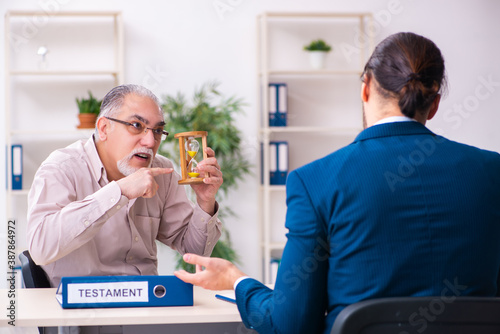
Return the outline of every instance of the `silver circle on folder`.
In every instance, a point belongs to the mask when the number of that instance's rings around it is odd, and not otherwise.
[[[164,286],[160,285],[156,285],[153,290],[154,294],[157,298],[161,298],[165,296],[166,292],[166,290]]]

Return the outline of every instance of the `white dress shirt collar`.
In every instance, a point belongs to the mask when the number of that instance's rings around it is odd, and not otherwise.
[[[391,117],[384,118],[376,122],[374,125],[397,122],[405,122],[412,121],[416,122],[416,120],[408,117],[406,116],[389,116]]]

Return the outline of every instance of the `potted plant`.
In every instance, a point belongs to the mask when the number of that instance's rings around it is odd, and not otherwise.
[[[188,102],[182,92],[174,96],[166,95],[162,106],[165,116],[165,121],[172,134],[194,130],[208,132],[207,141],[209,146],[215,151],[217,159],[223,172],[224,181],[219,190],[217,202],[221,203],[228,194],[228,190],[236,186],[238,181],[250,172],[250,164],[242,153],[241,131],[235,126],[235,115],[242,112],[245,104],[241,99],[233,96],[228,98],[223,97],[217,89],[219,82],[207,82],[195,91],[192,101]],[[231,244],[229,233],[225,229],[220,239],[214,248],[212,256],[226,259],[232,262],[238,262],[237,255]],[[160,149],[160,153],[170,158],[179,166],[179,159],[178,140],[170,135]],[[177,267],[194,273],[194,266],[185,263],[179,255],[177,255]],[[221,204],[218,217],[222,218],[237,215],[227,207]],[[194,196],[192,191],[190,196]]]
[[[95,126],[96,119],[100,111],[100,107],[102,101],[95,98],[90,91],[88,91],[89,97],[88,99],[84,98],[78,99],[77,97],[76,100],[79,109],[79,113],[78,117],[81,124],[76,127],[78,128],[94,128]]]
[[[304,45],[304,50],[308,51],[310,56],[310,60],[311,66],[315,69],[321,69],[325,67],[326,63],[326,56],[333,48],[325,42],[325,41],[321,39],[311,41],[308,45]]]

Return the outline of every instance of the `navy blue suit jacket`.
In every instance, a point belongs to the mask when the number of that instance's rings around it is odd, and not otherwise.
[[[287,205],[286,226],[289,232],[274,291],[252,279],[243,280],[236,288],[237,304],[245,325],[263,333],[329,333],[336,316],[347,305],[365,299],[394,296],[443,296],[444,301],[460,295],[493,296],[497,293],[497,280],[500,268],[500,154],[457,143],[436,135],[416,121],[375,125],[361,132],[352,144],[290,173],[287,182]]]

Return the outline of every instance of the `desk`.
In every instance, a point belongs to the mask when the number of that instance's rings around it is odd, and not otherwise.
[[[216,292],[203,289],[199,287],[194,287],[194,306],[174,307],[154,307],[120,308],[76,309],[63,309],[55,298],[56,288],[44,289],[16,289],[16,327],[83,326],[135,325],[166,324],[178,325],[183,324],[201,324],[211,324],[228,325],[231,330],[227,333],[237,333],[233,330],[239,327],[238,333],[247,333],[254,331],[248,331],[243,325],[236,305],[215,298]],[[8,290],[0,288],[0,306],[3,310],[0,315],[0,326],[9,326],[6,307],[9,305]],[[217,332],[222,333],[219,326]],[[204,328],[203,333],[207,332]]]

